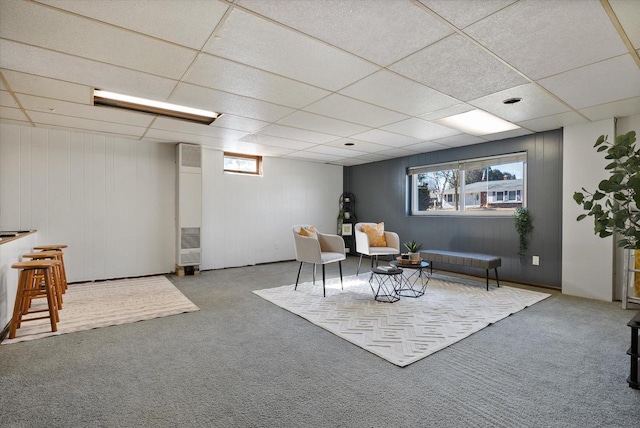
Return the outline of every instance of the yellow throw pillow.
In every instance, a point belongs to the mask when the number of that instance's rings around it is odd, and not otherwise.
[[[381,222],[374,226],[368,225],[362,225],[362,231],[368,235],[369,241],[369,247],[386,247],[387,245],[386,238],[384,232],[384,222]]]
[[[311,227],[305,228],[300,227],[299,235],[303,236],[310,237],[317,239],[317,233],[314,227],[312,225]]]

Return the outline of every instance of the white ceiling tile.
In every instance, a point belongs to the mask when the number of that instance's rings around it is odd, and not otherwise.
[[[345,148],[336,147],[325,145],[319,145],[307,150],[311,152],[321,153],[338,156],[346,158],[360,156],[368,153],[362,151],[352,150]]]
[[[565,105],[536,84],[530,83],[469,101],[469,103],[508,121],[514,122],[523,121],[569,111],[571,109]],[[520,102],[513,104],[505,104],[502,102],[508,98],[522,98]]]
[[[517,0],[457,0],[453,1],[449,0],[419,0],[419,1],[445,19],[459,28],[463,28],[504,8],[515,2]]]
[[[185,77],[184,81],[207,87],[295,108],[301,108],[330,94],[331,92],[261,70],[207,54],[201,54]]]
[[[366,131],[370,128],[364,126],[314,114],[302,111],[297,111],[292,114],[277,122],[281,124],[310,130],[323,133],[332,134],[338,136],[347,137],[354,134]]]
[[[534,133],[530,130],[522,128],[517,128],[519,129],[515,129],[497,133],[492,134],[483,136],[488,140],[494,141],[526,135]]]
[[[13,97],[9,92],[4,90],[0,90],[0,106],[14,108],[19,108],[19,106]]]
[[[640,49],[640,3],[636,0],[609,0],[609,3],[617,17],[631,43],[636,49]]]
[[[169,100],[174,103],[203,109],[212,110],[219,113],[228,113],[236,115],[264,121],[276,121],[286,116],[294,111],[293,109],[229,93],[201,87],[185,83],[179,83],[176,89]]]
[[[260,134],[269,135],[277,137],[287,138],[297,140],[318,144],[323,144],[340,138],[333,135],[325,134],[307,130],[280,125],[276,124],[272,124],[260,130]]]
[[[326,154],[307,151],[299,151],[294,153],[289,157],[308,160],[324,161],[328,162],[340,160],[342,156],[338,156]]]
[[[415,80],[443,93],[463,101],[477,98],[494,92],[526,83],[526,79],[474,44],[460,35],[452,35],[392,65],[390,69]]]
[[[150,129],[145,133],[145,138],[162,139],[176,142],[180,142],[206,145],[212,147],[222,147],[224,140],[218,138],[210,137],[202,135],[190,134],[165,130],[155,129]]]
[[[196,51],[131,32],[34,3],[19,1],[3,2],[0,17],[0,37],[99,61],[175,79],[180,79],[195,57]]]
[[[405,149],[420,153],[424,153],[436,151],[441,150],[447,149],[450,147],[428,141],[409,146],[403,147]]]
[[[348,96],[409,115],[416,116],[445,108],[459,103],[459,101],[439,92],[387,70],[381,70],[369,76],[340,91],[340,93]]]
[[[370,163],[370,162],[371,161],[356,157],[352,157],[354,158],[346,158],[340,159],[339,164],[343,166],[352,166]]]
[[[447,117],[467,112],[475,109],[474,107],[468,104],[462,103],[461,104],[457,104],[451,107],[436,111],[420,116],[420,118],[427,121],[436,120]]]
[[[316,144],[295,140],[271,136],[267,135],[256,134],[252,134],[244,137],[239,140],[239,141],[263,145],[264,146],[271,146],[285,148],[293,150],[303,150],[311,148],[315,146]]]
[[[333,94],[304,108],[303,110],[342,120],[373,127],[377,127],[408,118],[408,116],[337,94]]]
[[[14,92],[33,95],[84,104],[91,105],[92,88],[85,85],[80,85],[59,80],[3,69],[2,72]]]
[[[215,122],[209,126],[215,127],[219,127],[244,131],[250,132],[254,132],[268,125],[270,122],[266,122],[248,118],[233,115],[229,114],[225,114],[214,121]]]
[[[621,56],[587,66],[541,80],[539,83],[576,109],[580,109],[624,99],[640,96],[640,70],[629,53]]]
[[[532,79],[536,80],[622,54],[627,51],[624,44],[615,30],[600,2],[592,1],[553,1],[544,3],[543,8],[538,0],[525,0],[517,3],[467,28],[465,32]]]
[[[17,108],[13,108],[5,106],[0,106],[0,118],[3,119],[22,121],[28,121],[28,119],[23,112],[23,111]]]
[[[281,0],[237,0],[234,4],[245,7],[265,16],[378,64],[385,66],[402,58],[452,33],[453,30],[430,15],[420,7],[411,2],[369,0],[349,1],[333,1],[299,0],[288,2],[284,8]]]
[[[157,129],[206,136],[228,140],[236,140],[248,134],[248,132],[218,127],[179,120],[166,117],[159,117],[153,122],[152,129]]]
[[[599,120],[614,117],[618,117],[631,116],[640,114],[640,96],[628,99],[586,108],[579,110],[579,112],[586,116],[591,120]]]
[[[469,145],[474,144],[482,143],[488,141],[488,140],[479,137],[466,134],[461,134],[453,136],[437,139],[433,141],[433,142],[450,147],[456,147]]]
[[[2,68],[95,87],[106,90],[158,100],[166,100],[175,86],[176,81],[123,68],[31,46],[0,39],[0,50],[2,54],[2,60],[0,64]]]
[[[536,119],[519,122],[517,123],[518,125],[536,132],[541,132],[568,126],[580,123],[584,123],[588,120],[572,111],[570,112],[562,113],[551,116],[544,117]]]
[[[161,8],[156,0],[115,0],[106,1],[84,0],[38,0],[41,2],[62,9],[135,31],[196,49],[201,49],[228,8],[226,4],[216,1],[190,1],[187,8],[184,0],[163,0]],[[125,6],[127,13],[122,13]]]
[[[224,142],[223,148],[225,151],[255,155],[270,156],[281,156],[288,155],[295,152],[295,150],[281,147],[263,145],[251,143],[237,141],[235,142]]]
[[[362,133],[351,136],[351,139],[359,140],[395,147],[400,147],[415,144],[421,141],[420,139],[398,134],[378,129],[373,129]]]
[[[337,90],[377,70],[379,67],[306,36],[292,31],[273,23],[239,10],[234,9],[215,38],[210,41],[205,48],[206,52],[289,77],[299,81],[330,90]]]
[[[356,150],[361,152],[370,153],[378,152],[389,149],[389,146],[358,140],[346,138],[334,141],[324,144],[327,146],[342,148],[346,148],[352,150]],[[347,146],[345,144],[354,144]]]
[[[417,153],[411,150],[407,150],[406,148],[393,148],[388,150],[379,153],[379,154],[388,156],[390,158],[394,158],[410,156],[414,154],[416,154]]]
[[[128,125],[114,123],[74,117],[65,116],[53,114],[34,111],[28,111],[28,114],[36,125],[40,124],[51,125],[84,130],[118,134],[141,137],[147,128]]]
[[[460,131],[439,125],[417,118],[412,118],[402,121],[386,126],[381,129],[405,135],[411,136],[423,141],[426,140],[431,140],[444,137],[460,134]]]
[[[376,162],[385,160],[393,158],[394,156],[389,153],[383,154],[383,152],[376,152],[378,153],[364,155],[357,157],[360,159],[366,160],[368,162]]]
[[[22,94],[17,94],[18,99],[26,110],[31,111],[36,111],[58,115],[76,117],[143,127],[147,127],[154,119],[155,115],[128,111],[121,109],[111,107],[93,106],[45,98]]]

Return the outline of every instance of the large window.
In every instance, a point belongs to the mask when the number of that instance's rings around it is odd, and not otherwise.
[[[415,215],[473,213],[492,214],[511,214],[515,208],[525,206],[526,152],[513,154],[409,168],[411,191],[411,213]]]
[[[224,171],[232,173],[256,175],[262,175],[262,156],[256,156],[232,153],[224,152]]]

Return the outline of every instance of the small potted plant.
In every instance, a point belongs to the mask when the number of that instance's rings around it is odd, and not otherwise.
[[[419,244],[414,240],[413,240],[403,244],[409,252],[410,260],[420,260],[420,255],[419,251],[420,251],[423,245],[424,244]]]

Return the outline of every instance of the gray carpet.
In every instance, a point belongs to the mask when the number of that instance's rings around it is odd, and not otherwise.
[[[4,427],[147,427],[474,427],[637,427],[640,419],[640,392],[628,387],[629,358],[626,354],[631,330],[625,325],[635,312],[622,310],[618,304],[554,295],[406,368],[399,368],[313,324],[258,297],[250,291],[294,282],[298,264],[289,262],[201,273],[199,277],[169,278],[201,311],[0,347],[0,424]],[[357,259],[350,257],[344,268],[345,275],[354,274]],[[310,268],[304,269],[301,281],[311,280]],[[329,266],[326,274],[337,277],[337,270]]]

